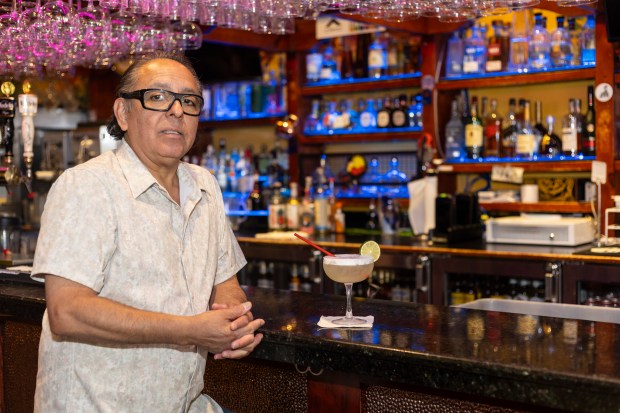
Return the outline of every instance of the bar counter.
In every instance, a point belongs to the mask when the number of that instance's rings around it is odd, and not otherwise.
[[[382,252],[399,253],[446,254],[461,256],[488,258],[524,258],[587,262],[592,263],[603,263],[620,264],[620,253],[612,254],[593,254],[588,251],[596,244],[587,244],[576,246],[531,245],[519,244],[488,243],[483,240],[477,240],[446,244],[405,236],[384,235],[362,236],[358,235],[330,234],[325,236],[317,235],[310,238],[324,247],[357,250],[364,241],[373,240],[381,245]],[[293,236],[287,237],[258,238],[253,234],[237,233],[238,242],[260,245],[273,245],[277,246],[296,245],[306,245]]]
[[[345,297],[253,288],[246,289],[254,304],[253,313],[266,320],[263,342],[250,357],[241,361],[211,361],[207,364],[206,391],[227,407],[239,413],[264,411],[293,412],[462,412],[469,411],[494,412],[555,411],[603,413],[620,411],[620,325],[482,311],[440,306],[358,299],[354,300],[353,313],[357,315],[374,315],[375,321],[372,329],[320,329],[316,324],[321,315],[340,315],[344,313]],[[9,411],[23,411],[13,405],[29,400],[25,395],[34,389],[35,354],[37,341],[36,332],[45,304],[42,286],[0,283],[0,309],[3,314],[2,327],[4,399]]]

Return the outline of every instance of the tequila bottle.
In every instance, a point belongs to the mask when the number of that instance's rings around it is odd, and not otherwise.
[[[373,41],[369,47],[368,56],[368,69],[369,77],[374,78],[379,78],[385,76],[387,73],[387,50],[384,38],[381,34],[375,34]]]
[[[512,33],[510,40],[510,61],[509,65],[510,71],[517,72],[528,72],[529,52],[529,32],[530,34],[529,13],[525,10],[520,10],[513,12]]]
[[[595,65],[596,61],[595,42],[596,44],[595,24],[593,15],[588,15],[587,20],[585,24],[582,29],[580,36],[581,54],[581,65],[591,66]]]
[[[463,73],[468,74],[479,74],[484,73],[487,56],[486,41],[482,35],[482,31],[479,23],[477,21],[471,29],[471,34],[464,41]]]
[[[550,40],[548,31],[543,27],[543,18],[541,13],[535,13],[535,24],[530,36],[529,49],[529,65],[532,70],[545,70],[550,68]]]
[[[463,41],[461,37],[460,32],[455,31],[449,40],[448,45],[448,49],[446,63],[446,77],[460,76],[463,72],[463,68],[464,46]]]
[[[573,54],[570,33],[564,26],[564,16],[556,16],[557,28],[551,35],[551,59],[553,67],[566,67],[570,66],[573,58]]]
[[[564,117],[562,121],[562,147],[564,155],[571,156],[578,156],[578,146],[581,134],[579,120],[575,112],[575,99],[569,99],[569,112]]]
[[[463,123],[460,116],[458,108],[458,102],[456,99],[452,101],[451,117],[446,125],[445,132],[445,150],[447,159],[457,160],[463,156],[464,138],[464,130]]]

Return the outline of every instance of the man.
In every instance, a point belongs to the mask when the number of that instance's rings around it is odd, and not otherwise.
[[[47,306],[40,345],[35,412],[163,412],[222,412],[221,408],[209,397],[201,394],[207,352],[213,353],[215,359],[245,357],[261,342],[262,335],[255,332],[265,323],[260,319],[253,320],[249,304],[235,274],[246,262],[227,221],[220,190],[213,176],[203,168],[179,162],[194,142],[203,101],[200,83],[191,65],[184,57],[161,54],[138,61],[122,77],[108,130],[114,137],[123,139],[118,149],[64,172],[50,191],[45,208],[33,268],[33,277],[45,279]]]

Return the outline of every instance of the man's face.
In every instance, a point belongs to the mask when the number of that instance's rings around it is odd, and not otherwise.
[[[195,139],[199,117],[185,115],[180,101],[175,101],[170,109],[165,112],[161,112],[144,109],[139,99],[125,99],[119,98],[115,103],[114,108],[120,127],[126,131],[125,139],[145,165],[151,169],[161,167],[175,167],[180,159],[184,156],[191,147]],[[191,73],[181,64],[175,61],[167,59],[155,59],[139,69],[137,75],[138,79],[131,91],[153,88],[166,90],[177,93],[183,93],[201,95],[201,90],[197,89],[198,85]],[[124,110],[123,105],[127,105],[128,110]]]

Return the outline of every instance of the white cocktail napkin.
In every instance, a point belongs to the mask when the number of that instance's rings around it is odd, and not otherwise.
[[[317,324],[319,327],[326,328],[368,328],[372,327],[374,320],[374,316],[353,316],[355,317],[363,319],[367,322],[353,326],[346,326],[335,324],[332,321],[339,318],[342,318],[342,316],[322,316]]]

